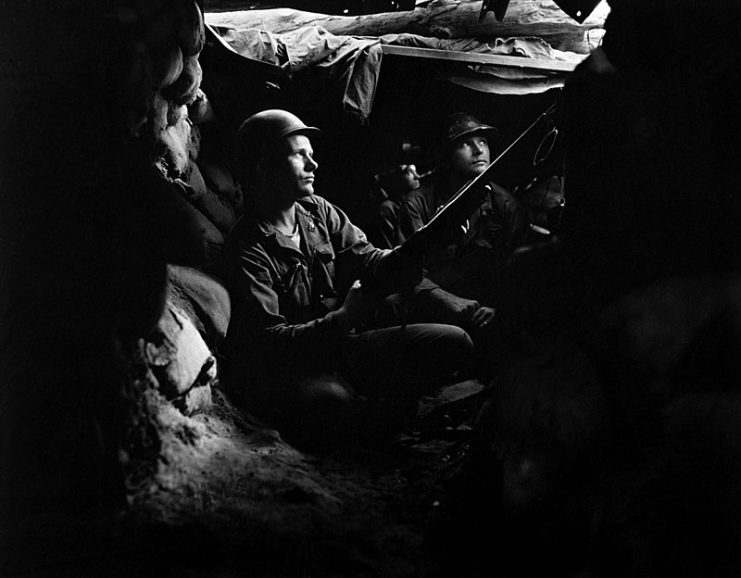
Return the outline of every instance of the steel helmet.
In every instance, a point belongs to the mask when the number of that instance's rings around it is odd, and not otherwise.
[[[294,134],[304,134],[308,136],[318,136],[320,132],[319,128],[308,126],[295,115],[285,110],[277,109],[268,109],[255,114],[243,121],[237,132],[237,150],[242,154],[259,152],[266,145],[276,143],[282,138]]]

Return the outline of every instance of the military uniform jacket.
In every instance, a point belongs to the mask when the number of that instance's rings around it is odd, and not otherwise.
[[[345,335],[327,314],[339,308],[351,283],[366,273],[376,271],[388,251],[374,248],[367,240],[365,234],[352,224],[344,212],[319,196],[313,195],[296,201],[296,217],[300,238],[300,250],[269,223],[255,218],[243,218],[230,234],[225,248],[226,274],[233,300],[234,313],[227,337],[231,361],[238,365],[249,363],[253,369],[272,364],[315,364],[326,367],[339,353],[339,348]]]
[[[490,276],[502,263],[505,257],[511,250],[518,229],[522,228],[523,212],[516,199],[507,191],[494,183],[489,183],[493,190],[470,217],[465,225],[449,234],[448,238],[425,256],[425,277],[416,289],[417,293],[427,292],[439,287],[461,296],[467,296],[467,288],[490,284]],[[407,238],[428,222],[456,191],[450,190],[445,179],[446,174],[423,181],[422,186],[408,195],[402,204],[400,218],[401,233]],[[470,298],[479,298],[471,293]]]

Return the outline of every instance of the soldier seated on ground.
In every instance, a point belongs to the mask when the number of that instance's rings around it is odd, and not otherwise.
[[[375,245],[381,248],[393,248],[401,244],[405,239],[400,228],[399,216],[401,204],[411,192],[419,188],[420,184],[420,178],[415,164],[399,164],[389,171],[374,176],[374,195],[377,205],[375,210],[373,230],[370,234]]]
[[[249,117],[238,130],[237,165],[245,191],[251,191],[251,206],[229,236],[225,249],[226,264],[225,277],[232,294],[234,312],[227,335],[229,360],[228,385],[236,399],[252,412],[270,421],[298,445],[334,443],[351,433],[349,425],[358,423],[354,411],[360,398],[388,402],[389,411],[405,407],[422,394],[450,381],[471,362],[472,342],[466,332],[455,326],[436,324],[372,327],[378,290],[396,289],[419,282],[422,265],[403,258],[398,252],[373,248],[362,231],[353,225],[343,211],[314,193],[315,162],[311,140],[320,131],[303,123],[297,116],[282,110],[267,110]],[[372,422],[383,432],[399,416],[376,413]]]
[[[514,248],[526,227],[526,215],[513,195],[495,183],[489,183],[491,190],[463,227],[449,237],[442,246],[426,255],[424,279],[415,289],[412,307],[413,317],[455,324],[463,328],[477,330],[489,324],[495,314],[490,302],[498,271]],[[455,113],[446,118],[442,148],[442,163],[435,175],[423,181],[419,189],[409,194],[402,204],[400,219],[402,234],[407,238],[430,221],[440,208],[463,186],[486,170],[491,161],[490,146],[498,130],[494,127],[484,124],[468,113]]]

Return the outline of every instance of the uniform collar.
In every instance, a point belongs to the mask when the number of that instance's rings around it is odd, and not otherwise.
[[[296,201],[294,205],[295,207],[296,218],[302,241],[302,246],[306,247],[308,253],[307,257],[311,259],[315,251],[314,243],[308,241],[317,229],[317,223],[320,218],[318,204],[312,196],[307,196]],[[273,225],[269,222],[265,220],[256,221],[257,229],[264,239],[273,238],[275,243],[281,247],[297,251],[297,248],[283,235],[278,235]]]
[[[313,260],[316,247],[315,236],[318,229],[318,223],[320,219],[319,208],[314,198],[310,196],[301,199],[296,202],[296,218],[301,235],[302,240],[309,262]]]

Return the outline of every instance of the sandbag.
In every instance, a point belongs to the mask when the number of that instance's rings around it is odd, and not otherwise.
[[[203,49],[205,42],[205,28],[203,15],[199,6],[194,0],[175,2],[175,7],[177,14],[177,40],[180,47],[186,57],[196,55]]]
[[[205,245],[206,257],[205,269],[208,271],[214,270],[220,260],[225,241],[225,237],[213,223],[201,212],[197,211],[199,215],[202,233]]]
[[[207,194],[207,187],[197,164],[192,159],[188,164],[188,168],[185,174],[184,179],[192,190],[189,200],[198,206],[202,201],[203,197]]]
[[[169,264],[168,269],[168,279],[171,289],[171,295],[173,300],[191,319],[202,334],[208,344],[213,345],[225,337],[231,314],[231,304],[229,295],[223,284],[215,278],[195,268]]]
[[[171,1],[153,0],[145,2],[140,2],[136,9],[139,19],[137,31],[150,53],[156,53],[164,47],[178,46],[177,36],[178,28],[177,14],[172,10]]]
[[[159,52],[153,53],[151,57],[152,67],[152,76],[154,87],[160,89],[171,86],[182,74],[184,70],[185,62],[180,48],[176,45],[171,45],[163,47]]]
[[[199,88],[202,80],[202,70],[197,54],[184,58],[182,71],[175,81],[162,89],[162,93],[165,98],[179,104],[186,104],[195,100]]]
[[[198,223],[199,235],[205,251],[205,262],[203,265],[204,270],[209,271],[214,269],[219,261],[225,240],[224,236],[216,226],[198,209],[186,198],[187,209],[193,219]],[[182,181],[176,181],[184,196],[188,187]]]
[[[190,161],[188,170],[187,179],[188,184],[192,187],[194,194],[191,200],[198,209],[225,235],[229,232],[236,221],[237,217],[235,210],[227,201],[207,188],[206,184],[199,168],[195,162]]]
[[[118,100],[125,116],[124,122],[129,136],[139,136],[139,130],[146,124],[152,107],[155,91],[153,77],[153,65],[149,56],[146,52],[129,47],[129,65],[118,94]]]
[[[226,162],[207,159],[200,159],[198,165],[207,187],[220,197],[228,202],[234,209],[237,218],[241,215],[243,207],[243,194],[241,186],[226,163]]]

